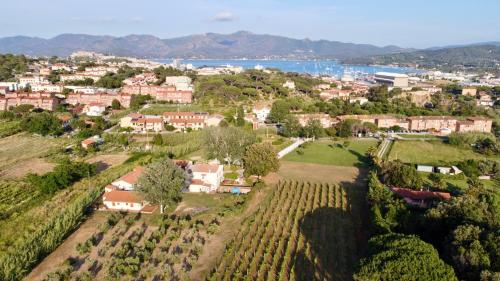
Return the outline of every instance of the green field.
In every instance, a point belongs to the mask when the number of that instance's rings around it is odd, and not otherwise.
[[[470,149],[461,148],[443,143],[439,141],[395,141],[391,149],[388,159],[393,160],[398,159],[406,163],[433,165],[448,165],[468,159],[485,159],[487,158],[500,160],[500,156],[485,157],[485,156],[474,152]]]
[[[343,141],[338,142],[327,140],[322,140],[310,143],[307,144],[305,148],[300,148],[290,153],[283,158],[284,161],[289,161],[311,163],[341,166],[365,166],[366,157],[365,154],[369,148],[377,145],[377,141],[372,139],[351,139],[347,148],[342,147]]]
[[[6,137],[16,133],[20,131],[21,129],[20,125],[20,121],[0,121],[0,138]]]

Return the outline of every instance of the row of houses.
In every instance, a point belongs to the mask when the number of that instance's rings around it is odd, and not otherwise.
[[[139,166],[129,173],[124,175],[105,187],[105,191],[103,197],[103,204],[105,209],[112,210],[127,211],[147,213],[153,213],[158,207],[149,203],[142,194],[136,191],[137,184],[140,177],[144,171],[144,168]],[[224,179],[224,172],[223,165],[206,163],[194,164],[188,161],[180,160],[174,160],[174,163],[184,170],[186,174],[186,179],[185,186],[189,192],[200,193],[200,192],[211,193],[217,191]]]
[[[190,90],[179,90],[174,86],[166,86],[144,85],[125,85],[122,89],[122,93],[126,94],[145,95],[149,95],[156,100],[161,101],[165,101],[183,104],[187,104],[192,103],[193,96],[193,92]]]
[[[401,118],[390,115],[343,115],[335,117],[331,117],[330,115],[320,113],[318,114],[299,114],[295,115],[302,126],[305,126],[311,120],[319,120],[324,128],[332,127],[339,122],[344,120],[351,119],[358,120],[363,123],[367,122],[376,124],[380,128],[389,128],[397,126],[406,131],[413,131],[417,132],[428,131],[435,131],[444,133],[457,132],[491,132],[492,124],[492,120],[484,117],[467,117],[464,121],[451,116],[416,116]]]
[[[120,119],[120,127],[125,128],[132,128],[134,132],[146,132],[150,131],[155,132],[159,132],[164,130],[164,125],[168,124],[172,126],[177,130],[185,130],[189,129],[196,130],[214,126],[218,126],[223,119],[223,116],[217,115],[210,115],[205,112],[166,112],[162,115],[145,115],[137,113],[132,113]]]

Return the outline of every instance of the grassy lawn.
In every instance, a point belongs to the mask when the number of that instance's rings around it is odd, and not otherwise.
[[[399,136],[406,139],[415,139],[424,138],[429,139],[438,140],[442,139],[440,137],[429,134],[396,134]]]
[[[483,155],[476,153],[469,149],[465,149],[443,143],[439,141],[395,141],[389,155],[388,159],[391,160],[398,159],[406,163],[434,165],[448,165],[468,159],[483,159],[487,158],[496,159],[500,159],[499,156],[486,157]]]
[[[17,121],[0,121],[0,138],[5,137],[11,135],[20,131],[20,123],[22,122],[15,120]]]
[[[351,139],[348,147],[346,148],[341,147],[343,141],[338,142],[327,140],[323,140],[310,143],[303,149],[298,149],[290,153],[283,158],[284,161],[289,161],[311,163],[340,166],[351,166],[361,167],[365,165],[366,158],[365,155],[366,151],[371,147],[377,145],[377,141],[370,139]],[[299,153],[303,150],[303,154]]]

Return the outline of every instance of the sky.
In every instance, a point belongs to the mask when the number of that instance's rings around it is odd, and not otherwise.
[[[163,39],[210,32],[229,33],[244,30],[259,34],[268,34],[285,36],[300,39],[308,38],[312,40],[322,39],[346,42],[374,44],[379,46],[392,45],[407,47],[422,48],[490,41],[500,41],[500,0],[415,0],[411,1],[397,0],[228,0],[184,0],[180,1],[166,0],[87,0],[83,1],[61,0],[17,0],[2,3],[2,16],[0,16],[0,37],[22,35],[50,38],[63,33],[82,33],[86,34],[122,36],[132,34],[150,34]]]

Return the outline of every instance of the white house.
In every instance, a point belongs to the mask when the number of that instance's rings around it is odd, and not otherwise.
[[[192,178],[191,183],[189,186],[189,192],[204,192],[208,193],[211,192],[215,192],[220,185],[224,178],[223,175],[223,165],[213,164],[196,164],[191,167],[192,174]]]
[[[252,112],[254,113],[259,122],[265,122],[269,115],[271,110],[271,107],[267,105],[261,104],[256,104],[253,108]]]
[[[102,116],[104,113],[106,109],[106,107],[104,104],[100,103],[96,103],[92,102],[94,103],[90,103],[85,106],[83,112],[86,113],[87,116]]]
[[[133,191],[113,190],[104,193],[103,198],[103,203],[106,209],[114,210],[133,211],[138,212],[142,211],[147,204],[139,193]]]
[[[291,90],[295,90],[296,87],[294,81],[288,80],[283,84],[283,87],[287,88]]]

